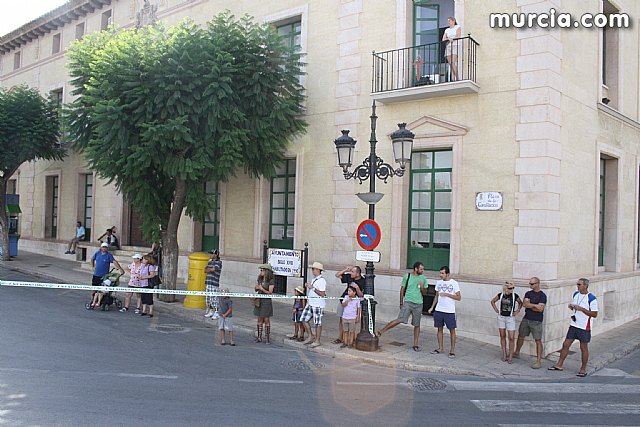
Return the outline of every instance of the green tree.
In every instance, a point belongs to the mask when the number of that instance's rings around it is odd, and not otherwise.
[[[254,176],[271,177],[290,140],[304,131],[306,124],[302,118],[304,94],[299,79],[301,72],[300,56],[284,46],[271,27],[254,23],[248,16],[238,19],[227,13],[216,17],[203,28],[188,21],[167,29],[162,26],[104,32],[86,36],[70,48],[68,55],[70,72],[77,97],[69,106],[67,114],[70,136],[97,174],[114,185],[143,217],[143,233],[154,241],[160,237],[163,248],[163,288],[175,290],[178,254],[177,230],[182,213],[202,221],[214,205],[214,195],[207,195],[204,188],[207,181],[228,181],[240,169]],[[174,296],[164,296],[163,300],[172,301]]]
[[[9,260],[8,218],[5,206],[5,198],[7,182],[23,163],[37,159],[60,160],[64,157],[65,152],[63,146],[58,143],[60,135],[59,129],[58,110],[52,101],[44,99],[37,90],[23,85],[14,87],[10,89],[0,88],[0,233],[2,237],[2,260]]]

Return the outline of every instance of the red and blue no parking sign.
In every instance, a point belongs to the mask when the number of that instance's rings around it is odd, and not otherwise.
[[[365,220],[360,223],[357,229],[356,237],[359,245],[364,249],[370,251],[377,247],[380,242],[381,237],[381,233],[379,225],[373,220]]]

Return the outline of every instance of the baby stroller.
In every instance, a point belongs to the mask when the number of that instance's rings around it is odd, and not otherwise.
[[[108,311],[111,305],[115,304],[116,308],[119,309],[123,306],[122,302],[112,295],[112,292],[103,292],[103,294],[99,307],[102,311]],[[115,287],[119,286],[119,279],[122,275],[119,273],[114,273],[112,268],[111,271],[102,277],[102,285],[104,286]],[[85,309],[90,310],[98,307],[92,307],[92,303],[95,293],[100,291],[95,291],[92,293],[92,297],[91,301],[85,304]]]

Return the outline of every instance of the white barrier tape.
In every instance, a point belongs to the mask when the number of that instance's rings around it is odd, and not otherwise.
[[[142,293],[180,295],[209,296],[218,296],[259,298],[280,299],[289,299],[293,298],[308,299],[320,299],[331,300],[340,299],[341,297],[315,297],[288,295],[272,294],[242,293],[225,293],[217,291],[170,290],[166,289],[122,287],[106,286],[98,286],[74,284],[65,284],[47,283],[29,282],[0,280],[0,286],[23,287],[45,288],[109,292]],[[364,295],[364,298],[368,300],[374,297],[370,295]]]

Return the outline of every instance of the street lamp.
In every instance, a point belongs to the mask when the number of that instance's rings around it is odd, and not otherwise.
[[[370,154],[363,162],[352,171],[348,171],[353,162],[353,152],[357,141],[348,135],[350,130],[342,130],[342,135],[334,141],[337,149],[339,166],[343,169],[344,179],[358,179],[360,184],[369,178],[369,192],[356,194],[359,198],[369,205],[369,212],[368,219],[375,220],[375,204],[382,198],[384,194],[375,192],[375,185],[376,177],[386,183],[388,178],[392,176],[402,177],[405,173],[406,163],[410,161],[413,143],[415,135],[410,131],[406,129],[406,123],[398,123],[399,129],[391,134],[394,157],[396,162],[401,165],[397,170],[376,155],[376,124],[377,118],[375,100],[372,105],[370,147]],[[378,340],[376,336],[369,333],[368,324],[369,320],[368,311],[368,305],[363,302],[362,307],[362,321],[361,330],[356,339],[356,348],[365,351],[374,351],[378,349]],[[365,281],[364,294],[374,295],[374,263],[368,260],[365,270]],[[375,301],[372,301],[372,321],[375,326]]]

